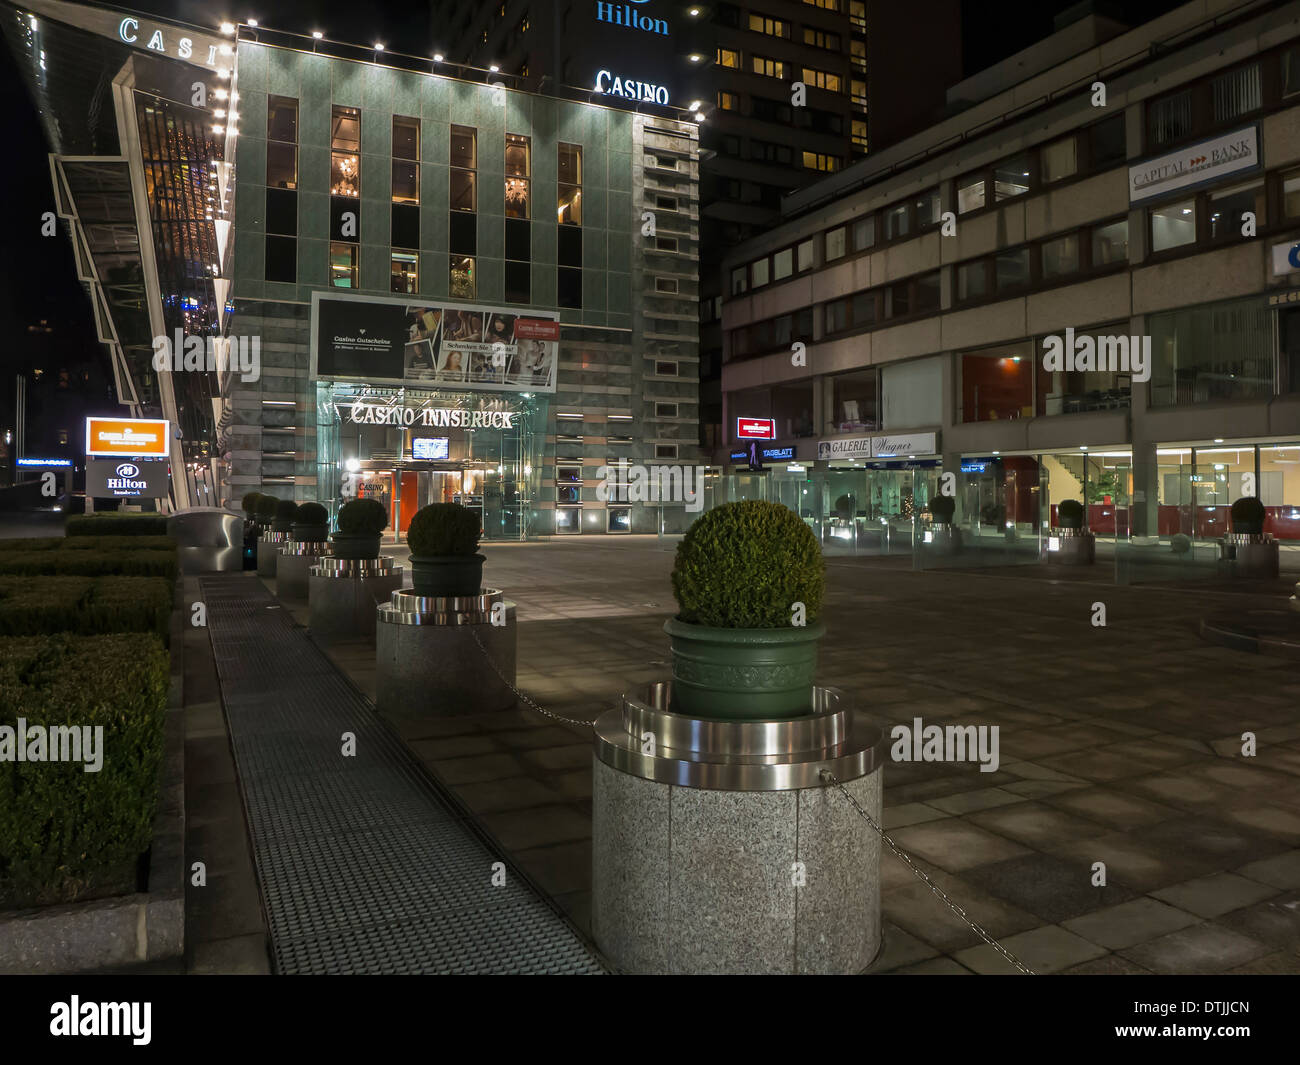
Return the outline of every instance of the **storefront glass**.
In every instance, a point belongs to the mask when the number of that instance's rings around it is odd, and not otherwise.
[[[390,513],[390,528],[404,533],[417,509],[432,502],[457,502],[482,512],[484,540],[520,540],[532,533],[551,531],[538,528],[534,501],[538,498],[541,473],[540,457],[547,415],[547,399],[539,395],[429,391],[317,381],[317,497],[333,511],[348,498],[369,495],[382,501]]]

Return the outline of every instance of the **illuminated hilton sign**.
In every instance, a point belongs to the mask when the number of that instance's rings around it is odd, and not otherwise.
[[[631,28],[666,36],[670,32],[665,19],[651,17],[641,14],[631,3],[640,4],[648,0],[634,0],[630,3],[619,4],[597,0],[596,7],[596,20],[627,28]]]

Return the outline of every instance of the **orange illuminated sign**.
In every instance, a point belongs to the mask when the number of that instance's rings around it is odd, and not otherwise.
[[[100,417],[88,417],[86,421],[86,456],[166,457],[169,453],[168,420],[121,419]]]

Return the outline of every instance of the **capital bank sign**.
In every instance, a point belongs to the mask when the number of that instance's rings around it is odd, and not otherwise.
[[[631,3],[615,3],[596,0],[596,20],[625,28],[633,29],[665,36],[669,35],[669,27],[666,20],[645,15],[633,5],[645,4],[649,0],[631,0]]]

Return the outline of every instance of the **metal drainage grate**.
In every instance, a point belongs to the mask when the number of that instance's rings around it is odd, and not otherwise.
[[[491,865],[506,858],[492,852],[326,657],[280,608],[259,581],[239,576],[201,577],[209,628],[271,933],[276,971],[295,974],[388,973],[515,973],[598,974],[602,967],[568,923],[516,873],[500,888],[490,886]],[[357,757],[341,757],[343,732],[355,734]]]

